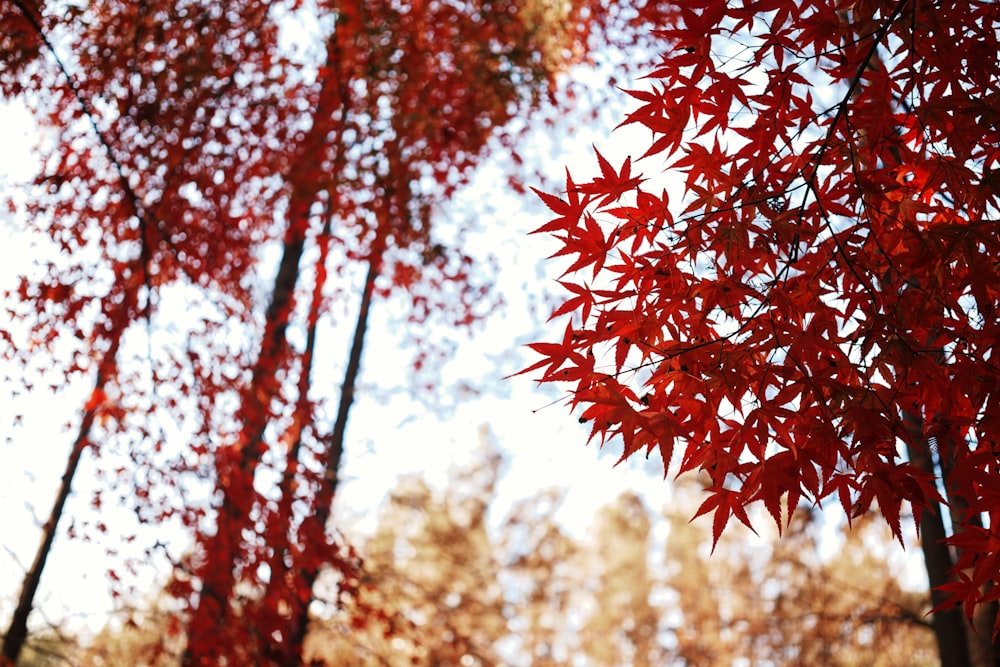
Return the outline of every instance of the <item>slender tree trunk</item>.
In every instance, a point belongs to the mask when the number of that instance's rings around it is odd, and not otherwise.
[[[298,277],[298,267],[304,245],[305,230],[291,223],[266,315],[265,329],[261,349],[241,404],[242,432],[236,445],[221,448],[216,457],[217,485],[222,497],[217,513],[215,533],[203,539],[204,559],[197,572],[201,580],[201,590],[188,627],[188,645],[183,657],[183,666],[188,667],[214,664],[217,632],[229,621],[231,601],[236,578],[235,567],[242,550],[242,531],[250,523],[250,514],[256,502],[254,476],[264,450],[263,435],[269,418],[271,399],[278,394],[276,374],[285,352],[285,333],[293,303],[293,295]],[[289,208],[299,213],[308,210],[308,205]]]
[[[328,135],[343,124],[335,118],[346,111],[345,83],[341,80],[339,49],[335,34],[329,40],[326,60],[327,70],[333,74],[323,80],[312,126],[303,139],[293,171],[303,175],[293,189],[288,209],[288,223],[281,260],[267,311],[261,350],[252,373],[250,385],[243,394],[242,409],[243,429],[239,440],[234,446],[221,449],[217,457],[218,487],[222,495],[215,534],[204,539],[204,562],[197,572],[201,577],[201,589],[188,626],[188,645],[181,662],[184,667],[214,665],[218,628],[229,620],[236,577],[235,567],[242,549],[242,532],[250,523],[250,512],[255,503],[254,476],[265,448],[264,433],[270,417],[270,403],[280,390],[275,376],[287,353],[285,334],[292,309],[312,204],[333,176],[323,173],[322,165],[329,143]]]
[[[295,549],[293,535],[293,507],[300,466],[299,458],[302,446],[302,435],[305,425],[312,416],[308,393],[310,387],[318,322],[321,312],[331,231],[332,207],[328,207],[327,218],[320,240],[320,253],[315,265],[316,276],[309,310],[306,345],[302,357],[298,386],[298,397],[293,424],[288,435],[290,444],[286,458],[286,465],[279,488],[280,493],[277,510],[270,520],[275,527],[271,534],[283,536],[283,541],[274,544],[269,564],[270,578],[261,603],[264,607],[258,615],[264,627],[285,630],[283,616],[292,609],[300,595],[299,584],[294,574]],[[288,641],[269,642],[261,649],[272,664],[283,664],[290,649]]]
[[[304,231],[290,233],[286,239],[281,263],[274,285],[271,304],[268,309],[262,348],[251,377],[250,387],[243,394],[242,408],[243,428],[239,442],[218,452],[216,462],[218,479],[217,486],[223,496],[217,512],[215,533],[203,539],[204,563],[198,570],[201,580],[198,602],[193,612],[188,631],[188,646],[182,662],[187,667],[212,664],[213,656],[200,653],[216,644],[212,638],[230,615],[230,604],[236,576],[234,569],[242,549],[242,530],[250,523],[250,513],[256,502],[254,476],[265,447],[263,436],[269,418],[271,399],[278,394],[275,377],[286,347],[284,337],[293,303],[292,298],[298,276],[298,265],[304,245]]]
[[[53,544],[57,528],[72,488],[72,483],[83,452],[89,443],[89,433],[98,410],[97,407],[85,411],[81,425],[71,451],[49,516],[43,527],[42,538],[31,566],[25,575],[17,605],[3,643],[3,657],[15,665],[27,637],[27,620],[33,608],[34,598],[40,583],[42,574]],[[103,390],[105,377],[100,377],[95,385],[94,395]]]
[[[337,488],[348,419],[354,396],[357,378],[360,372],[363,348],[374,291],[375,282],[380,272],[384,243],[384,238],[373,251],[369,261],[341,392],[337,415],[328,444],[324,480],[316,499],[314,515],[311,519],[320,531],[324,530],[332,509],[332,504]],[[314,597],[313,586],[321,570],[312,562],[303,565],[301,572],[301,590],[307,594],[293,602],[290,621],[283,667],[297,667],[302,664],[302,650],[309,623],[308,609]]]
[[[27,622],[34,605],[34,601],[55,537],[83,452],[89,443],[90,432],[101,405],[106,385],[116,371],[117,356],[122,337],[128,324],[127,319],[111,322],[109,345],[100,361],[93,389],[67,460],[54,502],[43,528],[42,537],[31,566],[25,574],[17,604],[3,641],[1,663],[16,664],[27,638]],[[14,4],[27,20],[51,54],[104,149],[118,176],[120,184],[143,230],[141,264],[143,281],[148,280],[148,240],[144,231],[152,229],[142,211],[139,199],[129,183],[106,137],[97,124],[88,101],[83,95],[51,44],[40,22],[41,4],[12,0]],[[115,312],[128,314],[137,305],[138,285],[128,285],[125,289],[125,298]],[[148,281],[146,282],[148,307],[150,298]],[[162,240],[169,244],[169,236],[163,235]]]
[[[944,508],[940,504],[932,508],[925,508],[920,520],[920,540],[930,591],[932,605],[936,607],[946,601],[948,595],[937,589],[951,580],[951,571],[954,564],[949,547],[944,541],[947,537],[943,520]],[[954,607],[933,613],[931,626],[934,632],[942,667],[972,667],[967,636],[968,624],[960,608]],[[909,444],[907,448],[908,457],[912,465],[923,472],[936,476],[939,472],[935,467],[930,448],[925,440],[923,422],[919,416],[911,413],[904,413],[903,420],[912,441],[921,445]]]
[[[106,384],[115,371],[116,358],[126,326],[122,325],[113,328],[109,346],[101,362],[90,398],[67,461],[55,499],[47,520],[43,526],[42,538],[31,566],[25,575],[15,611],[3,642],[2,656],[12,665],[16,663],[27,637],[27,620],[33,608],[35,595],[40,584],[42,574],[51,551],[58,525],[63,514],[82,455],[89,443],[89,435],[95,419],[101,408],[101,400]]]

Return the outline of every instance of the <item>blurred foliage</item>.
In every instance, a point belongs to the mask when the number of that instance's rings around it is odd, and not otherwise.
[[[637,494],[623,494],[596,514],[587,536],[571,536],[558,518],[565,492],[549,488],[514,504],[501,520],[490,515],[502,461],[484,433],[481,454],[471,466],[453,470],[447,489],[438,491],[420,477],[403,477],[388,495],[372,536],[357,546],[364,555],[363,579],[357,583],[351,607],[315,606],[306,652],[313,664],[401,667],[407,665],[570,667],[767,664],[809,667],[915,667],[938,664],[933,635],[927,623],[928,595],[903,589],[898,575],[881,555],[891,540],[884,523],[860,516],[838,550],[821,549],[821,522],[818,515],[800,507],[781,539],[748,539],[749,533],[727,532],[712,555],[710,528],[704,521],[689,522],[701,493],[696,485],[679,485],[669,508],[653,512]],[[67,663],[80,666],[145,665],[160,667],[176,664],[180,646],[168,647],[162,641],[173,621],[168,602],[153,602],[145,611],[106,628],[84,649],[76,650]]]
[[[24,649],[18,662],[18,667],[59,667],[66,664],[70,660],[75,642],[56,629],[48,629],[34,635]]]

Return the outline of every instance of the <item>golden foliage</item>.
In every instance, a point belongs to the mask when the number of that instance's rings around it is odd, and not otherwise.
[[[727,532],[711,557],[709,525],[688,521],[697,504],[696,488],[680,485],[669,509],[654,513],[637,494],[624,494],[597,513],[586,536],[571,536],[559,518],[565,492],[549,488],[514,504],[500,521],[488,512],[496,492],[501,458],[489,448],[475,465],[454,472],[445,491],[435,489],[419,477],[402,478],[388,496],[373,534],[358,547],[364,558],[363,575],[352,605],[317,607],[306,645],[311,664],[374,667],[453,665],[463,667],[566,667],[583,664],[589,667],[762,664],[803,667],[911,667],[937,664],[933,635],[928,626],[928,595],[905,590],[884,555],[891,538],[883,523],[860,517],[837,550],[824,548],[819,517],[799,508],[783,538],[752,538],[748,532]],[[171,617],[163,610],[144,623],[104,631],[75,663],[83,667],[122,664],[162,667],[176,663],[176,652],[152,653]]]

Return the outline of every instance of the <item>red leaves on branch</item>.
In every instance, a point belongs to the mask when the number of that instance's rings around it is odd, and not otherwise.
[[[626,159],[619,171],[615,170],[599,151],[595,147],[595,152],[602,175],[585,184],[580,185],[577,189],[580,193],[597,195],[602,198],[597,202],[597,206],[605,206],[619,199],[626,193],[637,188],[644,179],[640,177],[631,177],[631,158]]]
[[[540,382],[568,382],[570,402],[592,426],[592,437],[622,442],[625,456],[660,448],[666,469],[674,449],[682,453],[679,471],[700,470],[712,480],[699,514],[713,513],[716,540],[731,517],[749,525],[746,508],[759,501],[781,529],[800,500],[817,505],[832,496],[851,518],[876,506],[900,540],[901,517],[909,506],[919,526],[925,512],[952,511],[960,577],[946,587],[969,612],[996,592],[1000,537],[999,421],[1000,287],[1000,116],[993,101],[1000,81],[1000,7],[994,3],[866,2],[734,2],[698,0],[678,6],[679,16],[659,26],[670,47],[639,88],[625,92],[639,103],[622,124],[643,127],[652,134],[631,152],[668,161],[667,188],[658,197],[627,160],[617,168],[598,152],[599,176],[584,182],[568,177],[562,197],[538,193],[557,217],[538,229],[555,237],[568,267],[560,282],[570,295],[553,313],[573,320],[561,342],[531,345],[543,358],[526,370],[544,369]]]

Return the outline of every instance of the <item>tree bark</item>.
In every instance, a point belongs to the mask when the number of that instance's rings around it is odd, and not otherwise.
[[[55,538],[57,528],[63,514],[83,452],[89,443],[89,435],[95,419],[101,407],[98,397],[102,395],[109,377],[113,374],[117,355],[125,326],[114,326],[109,348],[105,353],[98,371],[90,401],[85,411],[65,467],[50,514],[43,527],[42,537],[31,566],[25,575],[15,611],[3,642],[2,656],[12,664],[16,664],[27,638],[27,621],[33,608],[35,596]]]
[[[945,602],[948,596],[937,588],[951,581],[951,571],[954,564],[949,547],[944,541],[947,537],[943,520],[944,507],[938,504],[934,507],[925,508],[920,519],[920,542],[928,578],[932,605],[936,607]],[[957,606],[934,613],[931,622],[937,644],[942,667],[972,667],[967,636],[968,624],[961,610]],[[935,467],[930,448],[924,437],[923,420],[913,413],[903,413],[903,422],[913,442],[906,447],[910,463],[923,472],[936,476],[940,473]]]
[[[920,540],[927,573],[932,604],[936,607],[944,603],[948,596],[937,588],[952,580],[952,570],[955,562],[950,548],[944,541],[948,536],[944,526],[943,513],[951,510],[953,519],[961,510],[953,504],[960,501],[949,492],[947,484],[952,443],[939,443],[939,462],[935,463],[930,443],[925,434],[924,416],[904,410],[901,415],[903,425],[908,435],[907,452],[909,460],[914,467],[943,481],[946,488],[946,506],[939,503],[923,509],[920,522]],[[935,613],[931,624],[934,631],[942,667],[992,667],[992,648],[982,646],[959,607],[953,607]],[[863,83],[863,72],[881,71],[885,68],[878,53],[879,41],[885,33],[876,33],[863,71],[859,71],[851,82],[851,97],[857,96]],[[900,156],[893,146],[889,145],[884,148],[880,157],[886,165],[900,165]],[[886,26],[900,16],[906,2],[901,0],[886,18]],[[838,10],[841,21],[846,25],[852,25],[852,9]],[[858,131],[859,144],[867,144],[867,132],[861,127]],[[861,161],[858,166],[863,169],[872,169],[875,165]],[[980,662],[987,654],[991,663]],[[939,363],[944,364],[943,354],[939,354]],[[974,653],[980,660],[973,661]]]
[[[338,484],[348,419],[361,366],[362,355],[375,282],[380,272],[382,256],[385,242],[383,237],[369,259],[367,272],[361,298],[347,366],[345,372],[336,419],[328,444],[327,457],[323,484],[317,496],[313,521],[320,531],[324,529],[332,510],[332,504]],[[309,623],[308,610],[314,597],[313,588],[320,569],[310,562],[302,570],[302,590],[309,592],[303,600],[296,600],[288,627],[290,628],[283,667],[297,667],[302,664],[302,650]]]
[[[334,75],[323,80],[312,126],[302,139],[294,169],[296,173],[305,175],[293,188],[288,209],[288,228],[285,236],[282,255],[267,311],[261,350],[253,369],[250,385],[243,394],[242,415],[244,422],[240,441],[230,448],[223,448],[216,457],[222,501],[218,511],[216,532],[203,540],[206,546],[204,565],[199,569],[202,587],[188,626],[188,645],[181,660],[184,667],[193,667],[212,664],[217,628],[230,617],[230,604],[235,584],[234,567],[240,553],[243,529],[250,523],[249,510],[255,497],[254,478],[264,447],[263,438],[270,412],[270,401],[279,393],[274,376],[287,350],[285,334],[292,309],[312,204],[335,176],[321,172],[332,122],[341,127],[343,119],[336,121],[336,111],[346,112],[345,86],[341,76],[339,48],[334,34],[329,40],[326,59],[327,69]]]

